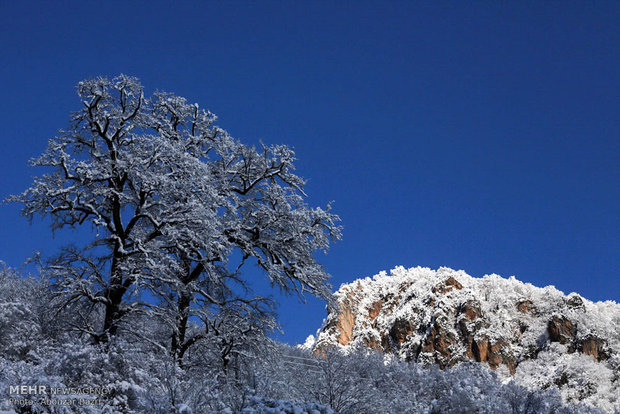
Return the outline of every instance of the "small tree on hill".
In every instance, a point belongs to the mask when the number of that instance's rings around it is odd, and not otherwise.
[[[215,125],[216,116],[168,92],[146,97],[138,79],[120,76],[111,80],[100,78],[79,82],[77,89],[83,107],[72,116],[69,128],[50,141],[47,150],[31,164],[49,168],[49,172],[36,179],[32,187],[10,200],[24,203],[22,213],[30,219],[36,214],[51,216],[52,230],[92,225],[93,237],[89,244],[64,249],[49,268],[59,290],[66,296],[65,306],[80,302],[87,303],[94,317],[79,328],[97,340],[105,342],[115,335],[128,315],[144,309],[143,293],[148,291],[164,305],[159,311],[171,328],[171,352],[181,356],[202,334],[188,336],[188,324],[193,315],[204,319],[224,308],[247,308],[239,314],[258,312],[266,315],[263,299],[241,294],[247,286],[242,272],[245,263],[255,262],[273,284],[287,291],[327,297],[329,292],[328,275],[314,257],[315,251],[327,249],[331,241],[340,238],[339,218],[328,209],[310,208],[304,202],[304,180],[293,173],[295,156],[287,146],[263,146],[256,148],[242,144]]]

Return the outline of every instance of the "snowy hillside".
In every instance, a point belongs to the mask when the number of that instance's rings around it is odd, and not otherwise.
[[[564,404],[556,387],[529,390],[513,382],[501,383],[510,376],[502,363],[497,371],[486,369],[486,364],[460,363],[448,370],[422,363],[409,363],[398,357],[390,358],[365,346],[353,349],[352,343],[365,344],[355,336],[377,330],[380,337],[388,325],[387,309],[393,305],[392,315],[408,315],[411,324],[414,316],[386,297],[382,306],[374,305],[370,280],[351,285],[356,293],[346,289],[339,291],[341,301],[350,300],[347,320],[331,315],[313,355],[308,341],[305,349],[276,342],[266,337],[233,331],[225,337],[221,331],[212,333],[180,364],[171,357],[168,349],[170,334],[159,315],[151,313],[132,317],[112,343],[102,346],[71,330],[74,314],[52,312],[58,300],[45,279],[24,277],[0,264],[0,413],[12,414],[29,412],[57,414],[81,413],[220,414],[265,413],[278,414],[330,414],[423,413],[459,414],[463,413],[602,414],[600,409],[580,404]],[[617,365],[617,349],[607,335],[604,323],[597,333],[604,343],[599,349],[577,344],[575,352],[560,354],[570,345],[554,343],[538,353],[538,360],[520,361],[515,372],[531,386],[542,388],[553,378],[558,380],[566,399],[582,398],[609,411],[617,404],[617,381],[612,371]],[[432,362],[434,352],[467,352],[457,347],[456,332],[438,321],[432,350],[421,350],[416,358]],[[459,290],[455,283],[450,292],[445,285],[434,293],[436,306],[443,302],[447,321],[452,315],[449,298],[465,292],[469,283],[463,275],[456,275],[463,284]],[[410,359],[406,350],[416,335],[411,333],[400,342],[402,328],[388,330],[389,355],[401,353]],[[483,358],[483,339],[474,335],[480,359],[492,363],[502,353],[493,349],[493,341]],[[490,308],[481,303],[477,320],[483,321]],[[369,332],[363,320],[373,316],[377,324]],[[594,305],[584,301],[585,314]],[[393,289],[386,284],[383,291],[387,296]],[[327,343],[339,344],[338,340],[347,344],[329,348]],[[483,333],[492,328],[482,325],[477,329]],[[441,347],[448,337],[452,342],[449,347]],[[575,335],[578,339],[583,327],[578,325]],[[613,303],[603,313],[615,312]],[[540,298],[528,305],[533,318],[533,306]],[[383,276],[385,282],[399,280]],[[428,275],[438,276],[435,272],[425,270]],[[463,306],[465,315],[473,313]],[[370,302],[372,314],[367,313]]]
[[[494,274],[478,278],[447,268],[437,269],[396,267],[389,275],[385,272],[341,286],[335,295],[340,305],[339,312],[329,314],[314,345],[316,353],[333,346],[344,348],[367,346],[405,360],[438,365],[443,369],[468,360],[478,361],[497,371],[503,379],[534,389],[559,388],[564,400],[573,403],[581,401],[611,412],[620,408],[620,305],[611,301],[593,303],[573,292],[568,296],[551,286],[540,288],[518,281],[513,277],[506,279]]]

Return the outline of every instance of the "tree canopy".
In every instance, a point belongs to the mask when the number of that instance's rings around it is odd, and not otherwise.
[[[87,245],[64,248],[47,269],[66,299],[63,306],[84,305],[91,317],[78,328],[100,341],[107,341],[116,334],[126,316],[149,307],[166,316],[172,331],[172,353],[180,353],[200,335],[187,338],[188,320],[195,315],[207,327],[223,309],[238,311],[239,315],[268,315],[267,299],[246,294],[245,263],[255,263],[274,285],[288,292],[307,293],[327,298],[329,294],[328,274],[315,258],[316,251],[326,251],[331,242],[340,238],[339,217],[330,212],[330,206],[313,208],[306,205],[303,179],[294,173],[295,154],[288,146],[280,145],[254,147],[243,144],[215,124],[215,115],[171,93],[157,92],[147,98],[138,79],[122,75],[113,79],[99,78],[82,81],[76,86],[82,107],[72,115],[68,128],[51,140],[45,152],[31,163],[49,169],[25,192],[10,199],[24,203],[23,214],[32,220],[35,215],[50,216],[52,229],[92,225],[93,237]],[[145,294],[152,299],[143,301]]]

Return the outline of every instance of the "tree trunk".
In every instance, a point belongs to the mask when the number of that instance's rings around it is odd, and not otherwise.
[[[172,356],[179,362],[181,361],[187,348],[185,341],[189,314],[189,309],[191,300],[190,295],[184,291],[179,293],[178,306],[177,310],[178,314],[176,328],[172,336],[171,351]]]
[[[103,331],[97,339],[97,342],[108,342],[112,337],[116,335],[118,329],[118,325],[123,315],[121,308],[124,296],[128,288],[123,282],[123,277],[120,273],[118,264],[120,259],[119,247],[119,243],[117,242],[114,249],[111,267],[111,273],[109,286],[106,289],[105,295],[108,302],[106,303],[104,321]]]
[[[121,285],[115,285],[109,288],[108,301],[110,301],[106,304],[102,339],[105,343],[112,337],[116,335],[118,329],[118,325],[121,318],[123,316],[120,309],[124,295],[126,291],[125,287]]]

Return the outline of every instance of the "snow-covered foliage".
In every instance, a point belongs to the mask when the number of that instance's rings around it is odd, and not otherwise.
[[[341,286],[335,295],[340,307],[339,313],[331,311],[313,347],[318,350],[336,347],[346,350],[358,346],[370,347],[405,360],[450,367],[466,361],[479,361],[496,370],[502,379],[533,389],[558,389],[565,401],[575,403],[580,401],[597,406],[609,412],[620,409],[620,305],[612,301],[594,303],[574,293],[567,296],[552,286],[541,288],[518,281],[513,277],[506,279],[494,274],[478,278],[447,268],[438,269],[397,267],[389,274],[382,272],[372,278],[361,279]]]

